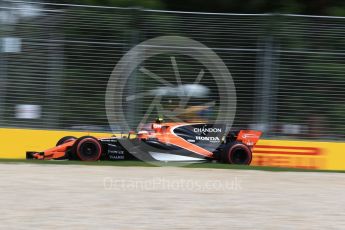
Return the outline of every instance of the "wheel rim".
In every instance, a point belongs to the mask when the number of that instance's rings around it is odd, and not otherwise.
[[[98,154],[98,150],[97,146],[93,145],[95,144],[93,143],[88,142],[81,145],[80,149],[81,153],[82,153],[88,157],[92,157],[93,155]]]
[[[234,164],[249,164],[251,159],[250,154],[246,149],[239,147],[236,148],[231,150],[230,153],[230,161]]]
[[[77,153],[80,159],[85,161],[89,161],[98,160],[101,154],[101,147],[99,143],[92,139],[83,139],[78,145],[77,149]]]

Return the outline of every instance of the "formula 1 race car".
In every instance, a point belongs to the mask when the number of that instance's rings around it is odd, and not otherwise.
[[[53,148],[40,152],[26,152],[27,159],[39,159],[43,160],[48,159],[63,159],[87,161],[108,160],[122,160],[135,159],[151,161],[180,161],[184,162],[191,161],[214,161],[233,164],[243,164],[250,165],[252,158],[252,149],[259,139],[262,133],[261,131],[248,130],[244,130],[225,132],[226,126],[222,124],[199,124],[177,123],[166,123],[158,121],[147,125],[134,135],[132,133],[125,137],[114,137],[98,138],[90,136],[85,136],[78,138],[71,136],[62,137]]]

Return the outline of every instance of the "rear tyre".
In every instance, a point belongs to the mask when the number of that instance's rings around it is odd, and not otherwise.
[[[77,138],[73,136],[64,136],[66,137],[62,137],[56,144],[56,146],[58,146],[62,144],[66,144],[65,143],[77,140]]]
[[[82,161],[95,161],[99,160],[102,154],[102,146],[100,142],[95,137],[89,136],[85,136],[78,139],[77,140],[74,144],[71,152],[72,156],[72,159],[78,159]]]
[[[251,163],[252,159],[252,153],[250,148],[246,145],[240,142],[232,142],[227,145],[223,150],[221,154],[221,161],[224,163],[235,164],[248,165]]]

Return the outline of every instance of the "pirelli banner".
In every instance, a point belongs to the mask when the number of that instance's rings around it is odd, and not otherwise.
[[[253,151],[253,159],[251,165],[258,166],[266,166],[308,169],[331,170],[345,170],[345,143],[325,142],[297,141],[273,140],[260,140]],[[77,132],[65,131],[43,130],[9,129],[0,129],[1,148],[0,151],[0,158],[5,159],[25,159],[25,152],[32,150],[43,150],[55,146],[56,141],[61,137],[70,135],[78,137],[85,135],[102,136],[106,137],[112,135],[105,133],[95,133]]]
[[[261,166],[283,167],[290,168],[315,169],[326,170],[345,170],[345,143],[325,142],[297,141],[273,140],[260,140],[255,148],[254,147],[252,165]]]

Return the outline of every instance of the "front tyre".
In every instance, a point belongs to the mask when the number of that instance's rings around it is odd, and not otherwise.
[[[72,152],[73,156],[74,159],[78,159],[82,161],[95,161],[99,160],[102,154],[102,146],[98,139],[94,137],[90,136],[85,136],[80,138],[74,143]]]
[[[248,165],[251,163],[252,159],[252,152],[250,148],[246,145],[240,142],[235,141],[235,142],[230,143],[225,147],[221,153],[221,161],[224,163],[235,164]]]
[[[77,140],[77,138],[73,136],[64,136],[66,137],[62,137],[56,144],[56,146],[58,146],[62,144],[66,144],[65,143]]]

